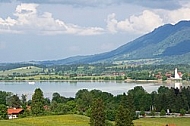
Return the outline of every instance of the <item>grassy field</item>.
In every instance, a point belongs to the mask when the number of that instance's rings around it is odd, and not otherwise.
[[[42,71],[42,68],[37,67],[33,66],[29,66],[27,67],[23,67],[15,69],[8,70],[4,71],[0,71],[0,75],[4,75],[4,76],[8,75],[12,75],[14,73],[18,73],[23,74],[24,73],[25,74],[34,72],[38,71]]]
[[[135,126],[165,126],[167,124],[176,124],[171,126],[190,126],[190,118],[142,118],[134,121]]]
[[[0,126],[89,126],[89,118],[85,116],[77,115],[55,115],[53,116],[48,116],[28,118],[23,118],[11,120],[0,120]],[[164,126],[167,124],[176,124],[171,126],[190,126],[190,118],[142,118],[134,121],[134,126]]]
[[[55,115],[53,116],[47,116],[31,118],[23,118],[11,120],[0,120],[0,126],[89,126],[89,118],[85,116],[75,115]]]

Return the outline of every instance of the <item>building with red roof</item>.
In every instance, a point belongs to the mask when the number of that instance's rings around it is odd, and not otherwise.
[[[7,110],[8,118],[11,119],[18,118],[18,115],[23,113],[25,111],[21,108],[8,108]]]

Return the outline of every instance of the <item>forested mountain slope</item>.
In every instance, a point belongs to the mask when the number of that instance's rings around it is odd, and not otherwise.
[[[46,64],[72,64],[87,63],[108,62],[116,62],[118,61],[123,62],[132,60],[147,59],[151,59],[156,61],[154,63],[160,64],[163,63],[189,63],[190,59],[190,21],[182,21],[174,25],[168,24],[159,27],[153,31],[138,38],[112,51],[104,53],[94,55],[84,56],[79,56],[71,57],[66,59],[51,61],[47,61],[41,62],[39,63]]]

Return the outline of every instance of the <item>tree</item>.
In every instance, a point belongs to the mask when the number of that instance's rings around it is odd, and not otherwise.
[[[116,115],[116,119],[115,120],[116,126],[133,126],[131,115],[129,109],[125,108],[121,105],[119,105]]]
[[[32,97],[31,109],[32,113],[32,114],[37,115],[43,115],[44,113],[44,100],[43,93],[40,88],[37,88],[35,91],[35,92]]]
[[[183,116],[186,114],[186,110],[184,109],[180,109],[180,115]]]
[[[90,92],[86,89],[81,89],[83,90],[80,90],[77,92],[75,97],[77,105],[77,110],[82,114],[87,110],[89,109],[89,105],[90,107],[92,103],[92,96]]]
[[[102,100],[101,99],[98,99],[94,100],[91,108],[91,112],[90,123],[91,126],[105,126],[105,114],[104,110],[105,108]]]
[[[22,94],[21,97],[21,101],[22,105],[26,105],[27,100],[26,96],[27,97],[26,95]]]
[[[6,102],[6,99],[8,95],[7,94],[5,91],[0,91],[0,104],[4,104],[5,106]]]
[[[137,87],[133,87],[135,88],[128,91],[128,95],[132,96],[134,101],[134,105],[136,109],[136,110],[140,110],[140,109],[142,106],[140,102],[146,99],[143,99],[146,97],[144,97],[147,93],[142,86],[135,86]]]
[[[165,77],[164,75],[162,78],[162,81],[166,81],[167,79],[166,75]]]
[[[9,96],[11,97],[7,98],[7,103],[9,107],[16,108],[20,108],[21,106],[21,102],[18,96],[16,95],[12,95],[14,96]]]
[[[6,105],[2,104],[0,104],[0,118],[2,119],[6,119],[7,117],[7,109]]]
[[[136,114],[135,109],[134,102],[133,98],[131,94],[126,95],[124,92],[121,98],[121,103],[120,103],[122,106],[130,111],[131,119],[135,119],[136,118]]]
[[[160,113],[160,116],[165,116],[166,114],[166,112],[163,108]]]
[[[159,94],[168,93],[169,89],[169,88],[164,86],[160,86],[158,89],[158,92]]]
[[[146,114],[143,108],[141,108],[140,115],[144,117],[145,117]]]
[[[53,93],[52,101],[56,101],[58,103],[63,103],[64,101],[64,97],[62,97],[59,93],[55,92],[56,93]]]

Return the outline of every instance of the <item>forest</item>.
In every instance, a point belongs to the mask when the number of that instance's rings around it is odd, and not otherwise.
[[[58,92],[52,93],[52,99],[44,98],[43,91],[39,88],[35,89],[32,99],[28,100],[26,99],[26,95],[19,96],[10,92],[0,91],[0,115],[1,119],[6,119],[7,115],[6,111],[7,107],[12,108],[21,108],[25,111],[18,117],[30,117],[48,115],[54,115],[75,114],[84,115],[93,118],[90,123],[94,123],[96,117],[98,120],[108,121],[114,121],[119,123],[128,119],[132,126],[132,120],[137,119],[140,117],[144,117],[147,114],[154,117],[155,115],[164,116],[166,115],[168,109],[170,114],[175,113],[180,113],[181,117],[187,113],[190,113],[190,87],[184,87],[180,89],[170,88],[164,86],[160,86],[157,91],[152,91],[154,92],[149,93],[145,90],[144,90],[142,86],[137,86],[125,93],[115,96],[107,92],[103,92],[99,90],[90,90],[85,89],[79,90],[76,94],[74,98],[68,98],[61,96]],[[101,119],[97,116],[97,112],[102,113],[102,117]],[[122,114],[127,116],[122,119],[120,118]]]

